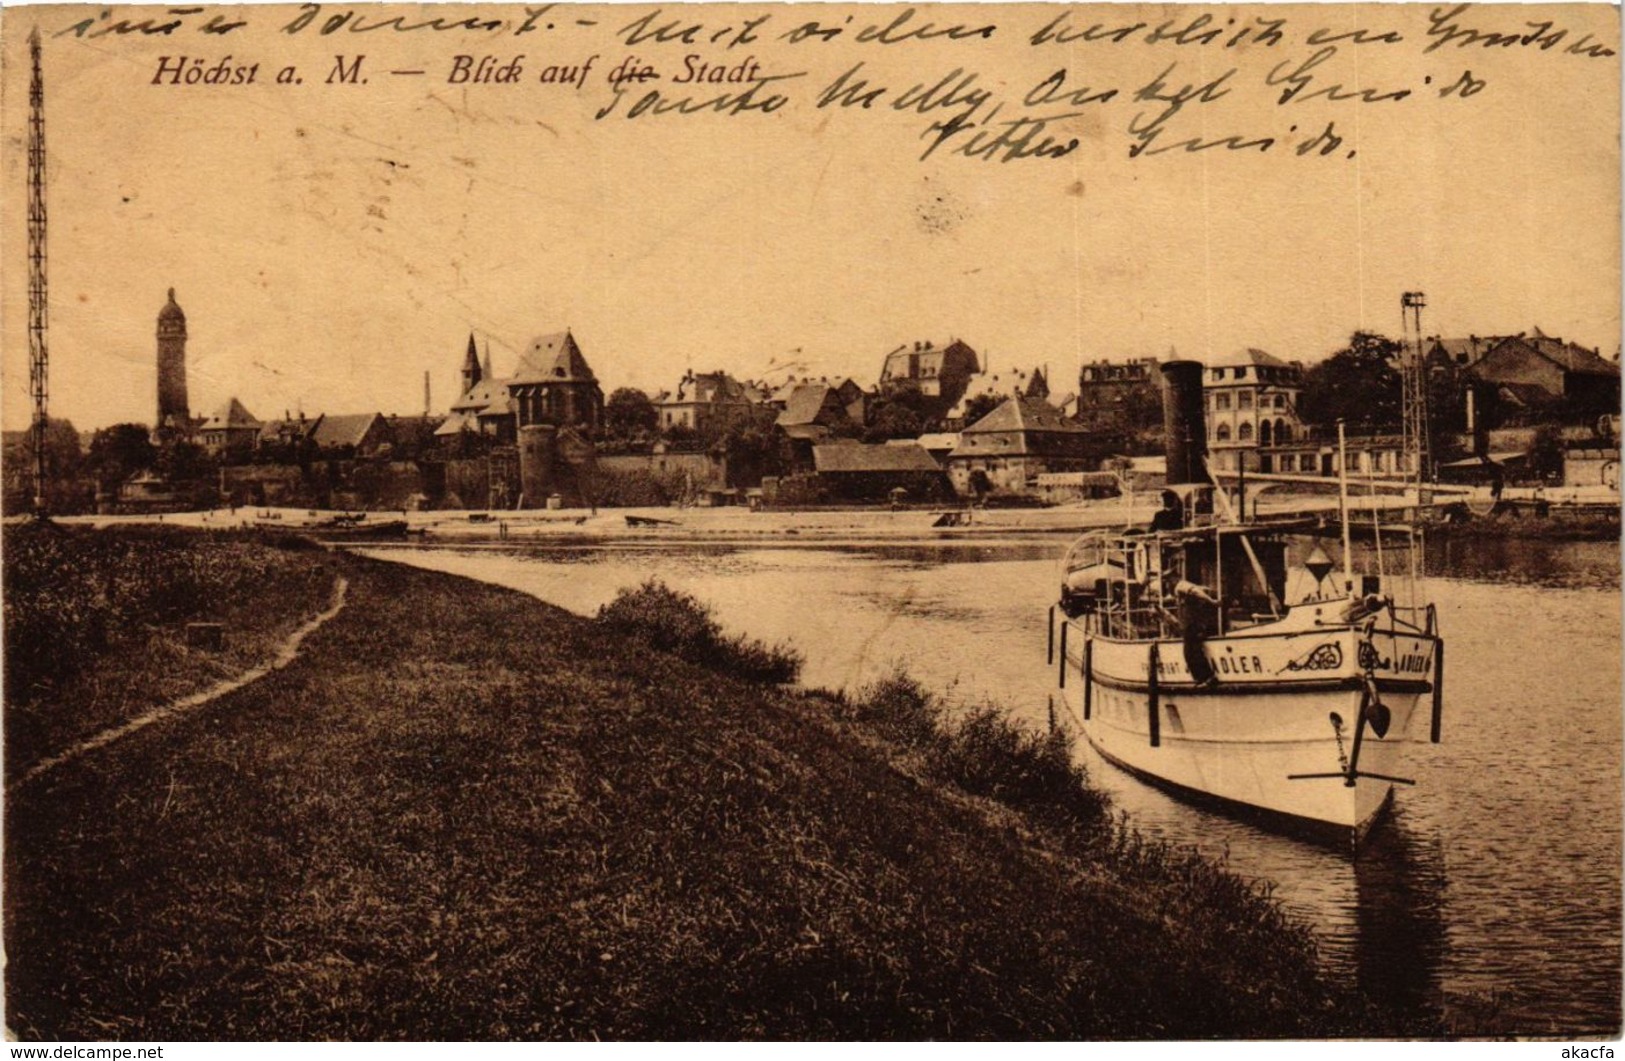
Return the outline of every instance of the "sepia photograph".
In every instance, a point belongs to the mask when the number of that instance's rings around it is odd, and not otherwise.
[[[1609,1058],[1622,1028],[1621,153],[1620,8],[1607,4],[398,4],[8,5],[0,14],[0,334],[4,1035],[14,1043],[727,1041],[1540,1041],[1550,1056]]]

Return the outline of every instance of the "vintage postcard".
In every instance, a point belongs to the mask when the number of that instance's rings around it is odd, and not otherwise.
[[[1613,5],[374,4],[8,6],[0,24],[0,364],[3,404],[5,1029],[12,1038],[159,1044],[190,1040],[1605,1039],[1621,1034],[1620,23]]]

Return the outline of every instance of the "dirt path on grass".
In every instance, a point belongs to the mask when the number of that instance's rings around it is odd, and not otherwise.
[[[281,643],[270,660],[198,692],[156,707],[124,723],[105,729],[57,754],[39,761],[6,787],[9,793],[62,765],[123,738],[151,724],[202,706],[249,684],[292,662],[305,638],[339,613],[344,607],[349,583],[342,575],[335,580],[330,606],[297,628]]]

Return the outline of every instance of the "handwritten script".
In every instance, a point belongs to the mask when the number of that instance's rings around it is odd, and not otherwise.
[[[1594,78],[1600,92],[1618,75],[1614,39],[1563,21],[1564,8],[1455,6],[1274,8],[994,7],[513,7],[397,8],[309,3],[286,7],[53,8],[62,24],[41,26],[50,39],[132,51],[130,92],[253,93],[416,91],[426,96],[447,86],[486,96],[481,105],[546,116],[576,107],[593,123],[799,122],[822,135],[837,135],[864,122],[919,159],[1040,166],[1095,150],[1146,162],[1195,154],[1279,158],[1295,164],[1330,164],[1359,157],[1362,115],[1376,110],[1454,122],[1492,101],[1514,99],[1524,78],[1566,66],[1563,76]]]

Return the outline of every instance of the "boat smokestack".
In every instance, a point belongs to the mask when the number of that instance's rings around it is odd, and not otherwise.
[[[1204,367],[1200,362],[1189,360],[1173,360],[1159,365],[1163,376],[1163,401],[1167,485],[1198,484],[1208,485],[1212,482],[1206,467],[1206,432],[1202,384]]]

